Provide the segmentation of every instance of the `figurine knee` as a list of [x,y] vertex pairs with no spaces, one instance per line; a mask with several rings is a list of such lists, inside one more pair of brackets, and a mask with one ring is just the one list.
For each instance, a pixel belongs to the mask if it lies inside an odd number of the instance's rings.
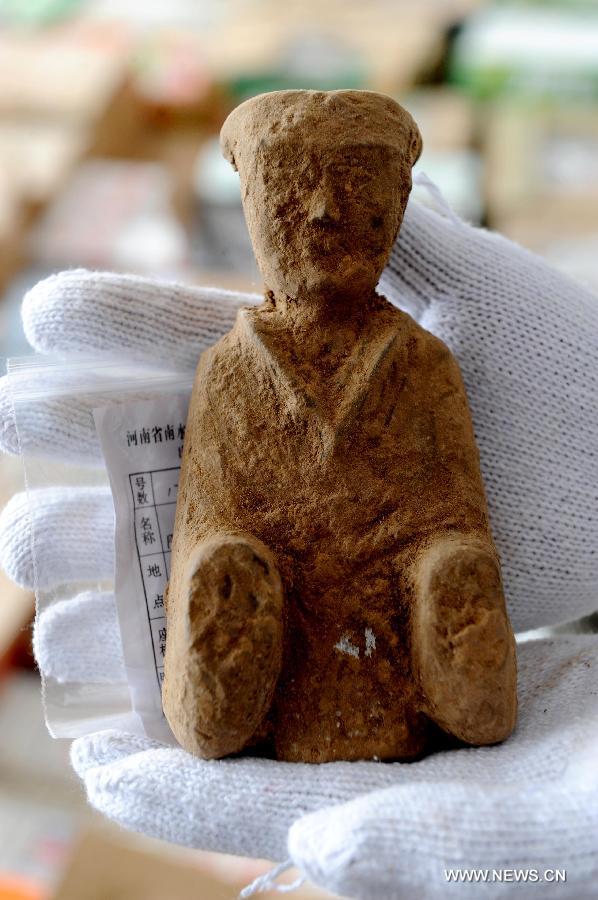
[[465,742],[478,745],[494,743],[508,737],[516,723],[516,663],[514,638],[507,616],[497,556],[491,543],[475,535],[449,534],[437,537],[421,554],[414,569],[415,602],[412,627],[415,666],[420,677],[426,711],[440,727]]
[[217,758],[242,750],[255,734],[270,707],[282,662],[282,585],[273,555],[263,543],[250,535],[219,534],[200,542],[192,555],[177,595],[168,597],[168,628],[163,695],[164,711],[175,736],[184,748],[205,758]]

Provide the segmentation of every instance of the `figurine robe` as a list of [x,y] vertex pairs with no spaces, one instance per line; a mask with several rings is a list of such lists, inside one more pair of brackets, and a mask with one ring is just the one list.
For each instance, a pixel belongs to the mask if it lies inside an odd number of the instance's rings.
[[[184,449],[169,589],[165,708],[182,745],[208,758],[252,747],[283,760],[411,759],[438,745],[440,729],[470,743],[488,743],[506,736],[514,726],[515,706],[514,640],[507,619],[467,399],[457,363],[443,343],[375,293],[358,314],[321,330],[295,331],[270,297],[262,306],[241,310],[233,330],[201,356],[190,408]],[[345,335],[340,352],[334,345],[336,333]]]

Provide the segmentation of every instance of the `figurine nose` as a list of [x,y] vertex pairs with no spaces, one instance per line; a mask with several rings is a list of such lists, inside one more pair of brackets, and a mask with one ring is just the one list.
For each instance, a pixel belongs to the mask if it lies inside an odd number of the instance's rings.
[[340,220],[340,212],[331,191],[321,184],[316,190],[311,201],[308,216],[309,222],[329,222],[338,223]]

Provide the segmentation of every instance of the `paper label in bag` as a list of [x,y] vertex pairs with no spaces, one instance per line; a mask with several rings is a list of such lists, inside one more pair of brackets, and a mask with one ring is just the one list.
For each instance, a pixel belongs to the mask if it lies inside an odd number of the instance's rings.
[[175,742],[162,710],[161,690],[166,643],[165,590],[170,574],[170,560],[180,465],[190,391],[112,405],[94,410],[94,418],[108,472],[115,508],[115,596],[133,710],[138,714],[145,733],[156,740]]

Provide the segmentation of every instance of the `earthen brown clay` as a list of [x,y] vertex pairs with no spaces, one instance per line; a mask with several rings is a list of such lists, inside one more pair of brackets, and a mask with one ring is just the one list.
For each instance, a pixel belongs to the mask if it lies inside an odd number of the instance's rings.
[[458,366],[445,345],[376,293],[375,288],[399,228],[411,186],[411,169],[421,150],[420,134],[410,115],[387,96],[362,91],[290,91],[262,95],[239,106],[228,118],[220,134],[224,154],[239,171],[245,215],[266,288],[263,305],[240,311],[234,328],[200,359],[193,391],[181,473],[167,608],[168,633],[163,700],[168,722],[184,749],[209,759],[249,749],[284,760],[318,762],[340,759],[411,759],[458,739],[471,744],[491,744],[509,736],[516,719],[515,643],[507,616],[465,391]]

